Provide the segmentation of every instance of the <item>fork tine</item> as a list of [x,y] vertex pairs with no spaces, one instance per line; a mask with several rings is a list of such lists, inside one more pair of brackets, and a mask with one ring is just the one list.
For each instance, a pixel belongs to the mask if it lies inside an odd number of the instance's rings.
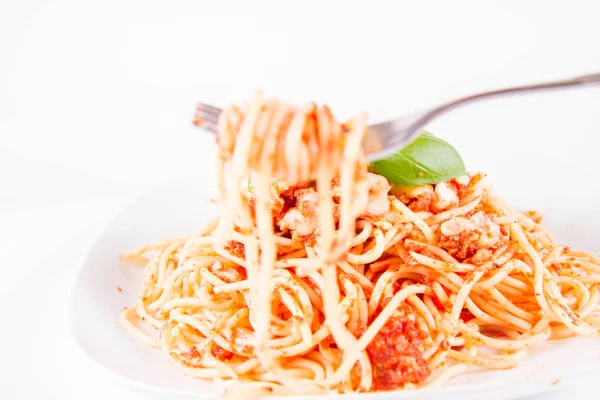
[[218,115],[208,114],[201,111],[197,111],[194,116],[195,117],[194,122],[196,124],[207,123],[205,122],[216,124],[218,123]]
[[193,122],[197,127],[213,132],[217,132],[218,117],[221,111],[219,108],[203,103],[199,103],[196,110],[195,117]]
[[218,108],[208,104],[202,103],[198,103],[197,106],[197,111],[212,115],[217,116],[221,113],[222,110]]

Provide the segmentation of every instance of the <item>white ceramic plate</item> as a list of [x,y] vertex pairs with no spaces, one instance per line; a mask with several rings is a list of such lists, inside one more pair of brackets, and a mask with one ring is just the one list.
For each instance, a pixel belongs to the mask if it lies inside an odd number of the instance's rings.
[[[165,183],[143,194],[126,207],[107,226],[90,249],[82,264],[73,288],[70,307],[71,332],[85,353],[107,371],[112,372],[112,377],[128,387],[164,395],[171,399],[180,396],[194,398],[212,397],[217,389],[210,384],[184,376],[166,360],[161,351],[149,348],[133,339],[120,328],[116,317],[122,308],[133,303],[141,285],[141,268],[120,262],[120,255],[124,252],[153,241],[191,234],[214,216],[216,211],[209,201],[207,188],[214,187],[203,178],[187,178]],[[451,381],[443,388],[417,391],[342,397],[343,399],[358,398],[394,399],[399,398],[424,399],[481,399],[483,395],[487,400],[513,398],[548,391],[600,372],[600,338],[576,338],[563,341],[554,341],[538,348],[516,369],[504,371],[491,371],[470,373]],[[550,207],[543,210],[547,212],[547,225],[564,243],[600,253],[600,247],[595,246],[594,229],[600,225],[600,213],[594,212],[595,204],[591,198],[575,209],[571,207]],[[539,191],[533,191],[534,197],[518,199],[524,203],[545,194]]]

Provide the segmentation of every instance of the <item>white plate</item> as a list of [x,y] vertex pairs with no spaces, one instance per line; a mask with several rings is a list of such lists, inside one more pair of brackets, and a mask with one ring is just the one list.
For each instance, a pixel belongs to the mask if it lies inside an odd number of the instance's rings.
[[[71,295],[70,316],[72,334],[85,353],[107,371],[112,372],[112,377],[128,387],[167,396],[172,399],[180,396],[198,399],[215,393],[215,389],[211,384],[183,376],[178,369],[170,365],[160,350],[152,349],[137,341],[121,330],[117,322],[117,316],[122,307],[132,305],[141,286],[141,268],[120,262],[120,255],[124,252],[153,241],[191,234],[216,214],[205,188],[213,187],[203,178],[186,178],[165,183],[139,196],[109,223],[90,249],[82,264]],[[394,399],[399,398],[424,399],[471,398],[480,400],[483,394],[487,400],[510,398],[539,393],[569,384],[600,372],[600,340],[596,338],[576,338],[548,343],[535,349],[530,356],[516,369],[504,371],[491,371],[472,373],[459,377],[440,389],[342,397],[343,399],[358,398]],[[592,233],[600,223],[600,213],[591,211],[595,206],[591,200],[588,204],[583,204],[570,214],[554,206],[546,224],[557,233],[559,238],[572,246],[600,252],[600,247],[589,247],[595,241]]]

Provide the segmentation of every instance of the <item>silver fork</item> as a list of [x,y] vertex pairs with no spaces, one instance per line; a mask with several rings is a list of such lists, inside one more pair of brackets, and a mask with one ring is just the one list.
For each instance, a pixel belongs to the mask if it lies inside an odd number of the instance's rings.
[[[478,93],[450,101],[429,109],[387,121],[380,122],[368,126],[368,138],[365,142],[365,149],[367,161],[372,162],[386,157],[410,144],[421,132],[425,125],[441,115],[460,106],[486,99],[507,95],[536,92],[546,90],[565,88],[582,87],[600,83],[600,73],[596,73],[563,80],[519,86]],[[207,104],[200,103],[197,107],[194,123],[199,127],[212,132],[216,132],[217,122],[221,109]]]

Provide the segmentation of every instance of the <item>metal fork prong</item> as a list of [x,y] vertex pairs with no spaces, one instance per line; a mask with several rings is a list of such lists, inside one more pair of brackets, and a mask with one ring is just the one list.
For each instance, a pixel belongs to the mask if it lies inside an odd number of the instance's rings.
[[202,103],[198,103],[197,106],[197,110],[198,112],[202,112],[208,115],[213,115],[217,117],[221,113],[221,109],[208,104]]
[[219,123],[218,122],[218,115],[212,115],[214,114],[206,113],[201,111],[197,111],[195,114],[195,119],[199,121],[204,122],[206,121],[215,124]]
[[209,105],[200,102],[197,106],[195,117],[193,122],[197,126],[201,128],[215,133],[217,130],[218,121],[218,117],[221,111],[219,108]]

